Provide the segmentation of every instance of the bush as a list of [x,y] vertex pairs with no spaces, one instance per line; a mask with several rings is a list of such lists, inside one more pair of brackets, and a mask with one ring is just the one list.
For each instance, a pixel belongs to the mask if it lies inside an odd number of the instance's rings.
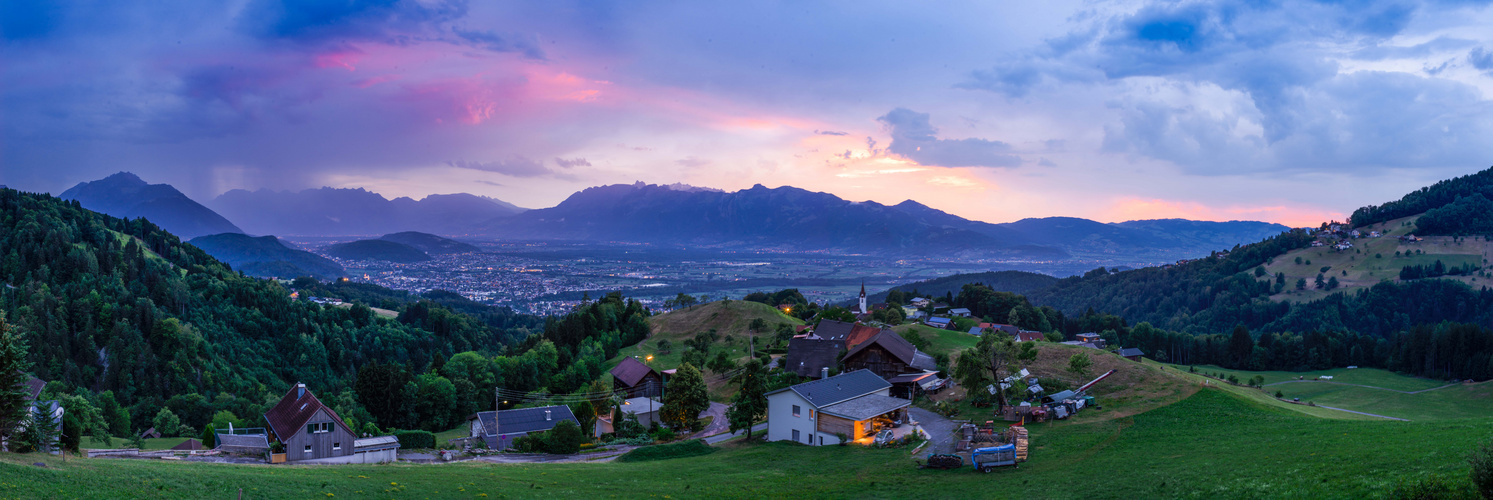
[[1468,458],[1471,467],[1470,478],[1473,485],[1483,498],[1493,499],[1493,440],[1488,440],[1474,449]]
[[554,454],[573,454],[578,452],[582,443],[586,441],[586,437],[580,427],[570,420],[562,420],[546,433],[546,452]]
[[604,443],[607,445],[627,445],[640,446],[654,444],[654,439],[650,436],[643,436],[627,438],[615,438]]
[[407,431],[397,431],[393,433],[400,444],[401,448],[408,449],[431,449],[436,448],[436,438],[434,433],[428,431],[418,430],[411,430]]
[[655,440],[664,442],[671,441],[677,438],[677,434],[673,430],[668,427],[660,427],[654,432],[653,436]]
[[711,447],[702,440],[697,439],[679,443],[651,446],[636,449],[618,457],[615,461],[622,462],[636,462],[660,460],[690,457],[706,455],[715,452],[716,448]]
[[1469,499],[1477,498],[1474,494],[1466,489],[1466,485],[1458,485],[1438,475],[1409,480],[1401,477],[1390,492],[1388,498],[1398,500],[1440,500],[1464,498]]

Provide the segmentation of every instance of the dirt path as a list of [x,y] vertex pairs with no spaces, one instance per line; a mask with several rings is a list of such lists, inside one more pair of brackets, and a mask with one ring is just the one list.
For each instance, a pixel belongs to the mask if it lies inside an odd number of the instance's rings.
[[1380,415],[1344,409],[1320,405],[1316,405],[1317,407],[1340,411],[1362,415],[1400,421],[1410,421],[1407,419]]
[[1265,387],[1293,383],[1299,383],[1310,382],[1349,386],[1359,387],[1382,390],[1404,394],[1417,394],[1462,385],[1461,383],[1452,383],[1438,387],[1415,391],[1403,391],[1373,386],[1320,380],[1292,380],[1267,384],[1261,387]]

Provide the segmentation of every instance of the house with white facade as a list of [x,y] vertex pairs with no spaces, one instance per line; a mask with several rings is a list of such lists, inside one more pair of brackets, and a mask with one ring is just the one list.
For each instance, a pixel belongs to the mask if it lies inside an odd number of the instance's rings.
[[907,420],[906,409],[912,401],[890,396],[891,384],[869,370],[863,369],[768,392],[768,420],[767,441],[792,441],[816,446],[841,444],[841,436],[850,441],[871,439],[879,430]]

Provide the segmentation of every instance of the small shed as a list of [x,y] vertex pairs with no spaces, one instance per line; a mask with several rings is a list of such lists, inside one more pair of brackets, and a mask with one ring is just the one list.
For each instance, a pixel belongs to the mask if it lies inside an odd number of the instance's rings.
[[950,309],[948,313],[953,316],[960,317],[970,317],[972,313],[969,309],[965,308],[953,308],[955,309]]
[[1137,348],[1124,348],[1119,351],[1119,355],[1130,360],[1139,362],[1144,355],[1143,351]]
[[627,397],[656,397],[661,396],[664,385],[662,375],[635,358],[626,356],[610,373],[613,377],[613,389],[626,392]]
[[151,427],[141,433],[140,436],[143,439],[149,439],[160,438],[162,437],[161,433],[157,431],[155,427]]

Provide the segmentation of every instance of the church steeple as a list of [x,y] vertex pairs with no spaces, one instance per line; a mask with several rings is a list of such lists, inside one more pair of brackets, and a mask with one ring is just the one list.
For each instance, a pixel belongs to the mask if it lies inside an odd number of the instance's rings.
[[869,312],[867,304],[867,297],[864,282],[863,280],[859,297],[859,307],[861,313],[865,313]]

